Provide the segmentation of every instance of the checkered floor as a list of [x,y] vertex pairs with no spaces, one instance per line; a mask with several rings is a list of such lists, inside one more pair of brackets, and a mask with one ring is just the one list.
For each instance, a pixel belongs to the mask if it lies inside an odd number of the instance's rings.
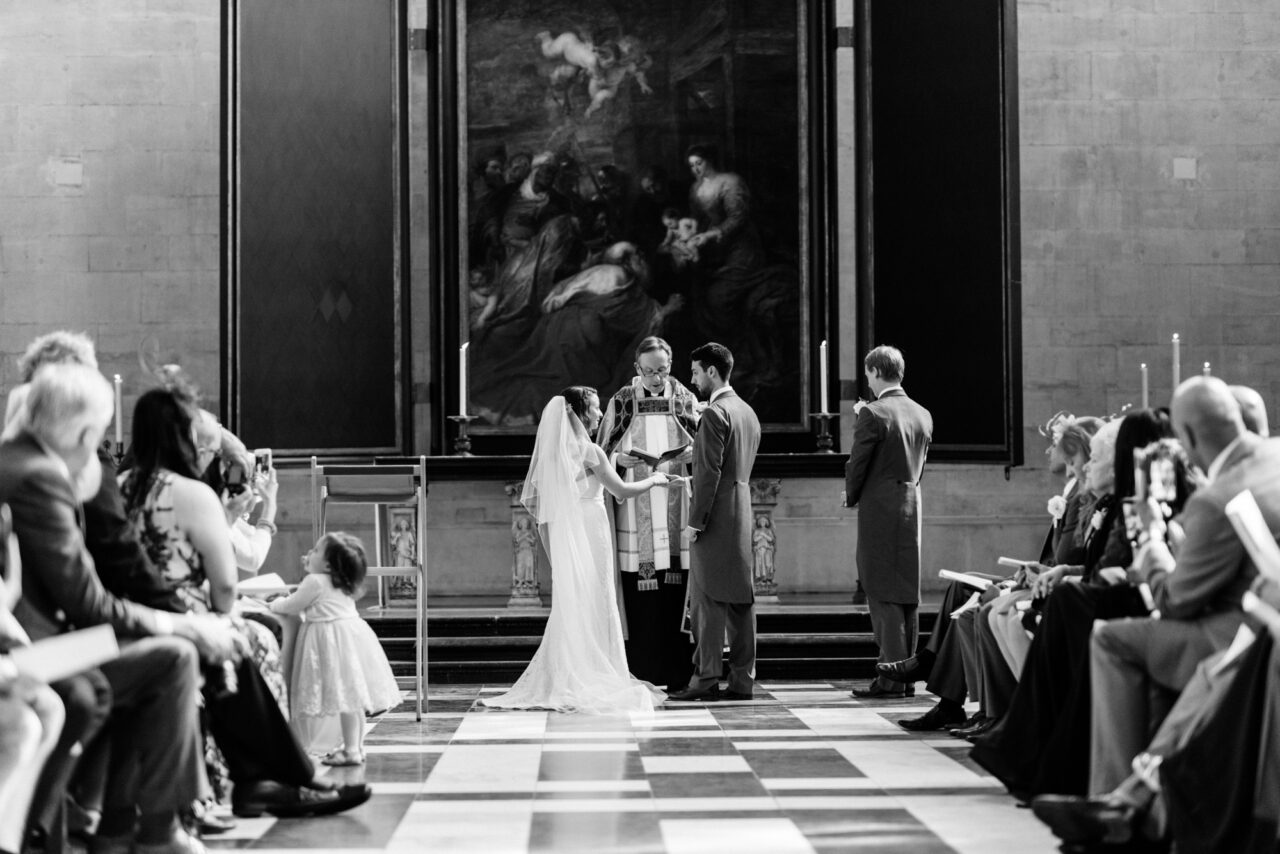
[[894,703],[853,701],[846,683],[771,683],[760,685],[752,702],[668,705],[651,717],[611,717],[491,710],[477,704],[480,697],[505,690],[505,686],[440,686],[431,688],[430,711],[419,724],[407,705],[383,717],[368,734],[366,767],[331,771],[336,776],[370,781],[376,794],[366,806],[339,816],[307,820],[243,819],[232,833],[206,840],[210,848],[484,853],[562,851],[690,854],[694,852],[1025,852],[1056,851],[1051,834],[968,759],[965,741],[906,733],[893,721],[923,713],[934,701],[928,695]]

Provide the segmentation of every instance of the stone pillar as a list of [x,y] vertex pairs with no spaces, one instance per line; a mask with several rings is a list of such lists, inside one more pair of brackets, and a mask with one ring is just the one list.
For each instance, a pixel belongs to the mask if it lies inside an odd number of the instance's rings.
[[512,581],[508,608],[543,608],[538,581],[538,566],[540,562],[537,523],[521,503],[520,499],[524,482],[506,483],[504,490],[508,496],[512,519],[511,527],[513,550]]
[[777,538],[773,518],[773,510],[777,504],[782,481],[775,479],[759,479],[750,481],[753,510],[753,524],[751,538],[753,558],[753,579],[756,602],[779,603],[775,578],[775,557],[777,549]]

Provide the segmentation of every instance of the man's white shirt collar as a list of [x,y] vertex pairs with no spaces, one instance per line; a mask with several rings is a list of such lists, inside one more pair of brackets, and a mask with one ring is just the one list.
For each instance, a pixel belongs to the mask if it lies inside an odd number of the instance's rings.
[[895,384],[885,388],[877,395],[877,399],[880,399],[885,394],[895,389],[900,390],[903,388],[901,384]]
[[726,385],[714,391],[709,398],[708,403],[714,403],[717,398],[733,390],[732,387],[726,384]]
[[1209,483],[1213,483],[1225,465],[1227,460],[1230,455],[1243,439],[1244,434],[1242,433],[1217,455],[1210,465],[1205,477]]

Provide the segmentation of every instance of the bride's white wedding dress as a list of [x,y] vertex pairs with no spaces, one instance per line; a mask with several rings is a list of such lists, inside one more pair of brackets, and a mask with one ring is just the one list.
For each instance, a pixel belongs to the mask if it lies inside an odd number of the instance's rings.
[[525,672],[507,693],[484,700],[486,706],[600,713],[651,712],[666,696],[649,683],[635,679],[629,674],[618,607],[611,525],[603,499],[603,484],[589,469],[609,462],[602,449],[592,442],[559,396],[544,411],[522,500],[541,525],[552,567],[553,589],[552,609],[541,644]]

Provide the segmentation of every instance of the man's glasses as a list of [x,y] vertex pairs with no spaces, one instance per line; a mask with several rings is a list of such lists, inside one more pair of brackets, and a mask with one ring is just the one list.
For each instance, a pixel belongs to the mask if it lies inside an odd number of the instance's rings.
[[671,372],[669,367],[654,369],[646,368],[639,368],[639,373],[646,378],[662,377],[669,376],[670,372]]

